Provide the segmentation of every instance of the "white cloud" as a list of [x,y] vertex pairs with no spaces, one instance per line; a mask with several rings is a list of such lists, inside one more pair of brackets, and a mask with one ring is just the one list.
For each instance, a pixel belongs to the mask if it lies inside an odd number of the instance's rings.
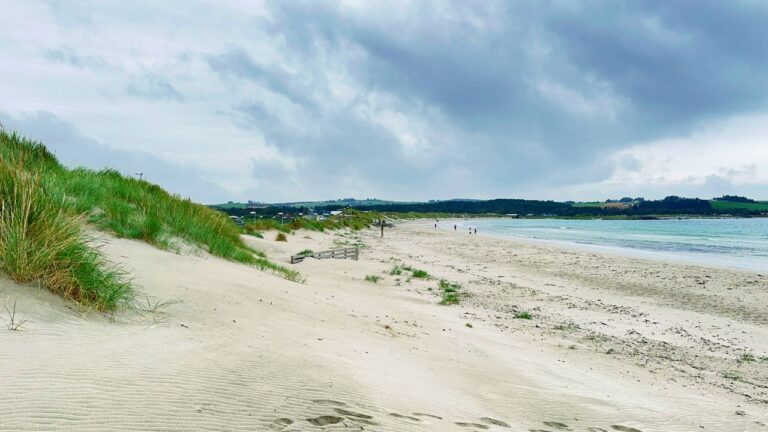
[[[641,187],[667,185],[704,184],[709,176],[718,176],[735,185],[768,183],[768,115],[756,115],[736,118],[708,125],[686,137],[661,140],[637,145],[615,153],[609,158],[617,165],[612,174],[604,183]],[[637,165],[628,168],[622,161],[633,160]]]
[[710,198],[714,196],[733,193],[752,194],[759,198],[766,198],[765,191],[768,186],[768,115],[763,114],[736,117],[711,123],[686,136],[643,143],[608,154],[601,163],[614,167],[606,180],[535,191],[534,195],[556,196],[561,199],[587,200],[623,196],[644,196],[648,198],[657,198],[673,194]]

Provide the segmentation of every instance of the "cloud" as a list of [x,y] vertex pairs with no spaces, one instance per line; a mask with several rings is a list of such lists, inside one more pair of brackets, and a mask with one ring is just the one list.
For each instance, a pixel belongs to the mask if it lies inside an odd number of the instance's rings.
[[145,75],[130,82],[127,87],[127,93],[133,96],[154,100],[172,100],[181,101],[184,97],[176,90],[172,84],[161,77],[154,75]]
[[219,54],[208,56],[207,61],[211,68],[224,78],[237,78],[254,81],[270,91],[285,97],[292,102],[307,107],[312,107],[314,104],[308,94],[312,90],[300,88],[298,76],[273,65],[261,65],[255,62],[243,48],[235,46],[231,46]]
[[105,60],[98,56],[90,55],[86,55],[79,53],[70,47],[66,46],[62,46],[56,48],[50,49],[45,52],[45,56],[49,61],[65,64],[82,69],[104,69],[108,66]]
[[[638,195],[655,198],[673,194],[695,196],[709,198],[725,194],[740,194],[751,195],[761,198],[765,196],[765,188],[768,183],[768,148],[765,138],[768,134],[768,114],[733,117],[713,122],[707,127],[683,137],[646,142],[606,155],[604,161],[605,166],[611,167],[609,176],[596,182],[586,182],[564,188],[560,192],[571,197],[590,196],[595,199],[605,196],[615,196],[623,194]],[[537,193],[550,194],[554,191],[538,191]]]
[[[708,0],[697,2],[695,10],[671,2],[557,1],[488,1],[480,3],[432,1],[408,2],[190,2],[184,13],[163,2],[36,4],[12,0],[0,20],[0,78],[8,88],[0,95],[0,109],[13,113],[47,111],[86,136],[98,136],[115,149],[143,152],[178,166],[189,167],[221,188],[220,200],[245,199],[281,201],[356,195],[409,199],[476,197],[592,198],[605,194],[631,195],[635,189],[653,197],[677,188],[695,195],[727,184],[747,190],[768,185],[763,159],[749,160],[762,131],[750,120],[768,114],[768,43],[768,5],[760,2],[725,3]],[[22,23],[34,19],[38,26],[33,38]],[[740,119],[749,124],[746,132],[727,125]],[[754,143],[734,147],[735,139]],[[29,123],[29,134],[41,125]]]

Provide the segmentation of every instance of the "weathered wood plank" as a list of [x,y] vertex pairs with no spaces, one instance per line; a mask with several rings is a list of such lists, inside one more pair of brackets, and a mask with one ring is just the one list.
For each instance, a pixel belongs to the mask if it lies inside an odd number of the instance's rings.
[[344,248],[342,249],[335,249],[317,252],[310,254],[297,255],[291,256],[290,261],[293,264],[301,262],[306,258],[311,257],[317,259],[350,259],[359,260],[359,248]]

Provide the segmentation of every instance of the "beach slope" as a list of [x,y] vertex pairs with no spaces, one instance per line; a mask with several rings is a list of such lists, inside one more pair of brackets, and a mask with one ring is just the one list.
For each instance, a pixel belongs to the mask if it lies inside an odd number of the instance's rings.
[[[107,256],[131,272],[140,291],[147,297],[141,310],[110,315],[83,311],[47,291],[2,280],[0,296],[27,320],[20,331],[0,331],[1,356],[0,430],[136,431],[371,430],[396,431],[546,430],[613,431],[767,430],[766,365],[758,359],[766,345],[766,277],[752,273],[655,263],[439,231],[417,221],[389,230],[382,240],[375,229],[331,234],[298,232],[285,243],[246,237],[246,241],[282,264],[302,249],[320,250],[361,242],[367,245],[358,261],[308,259],[295,266],[307,280],[300,284],[200,253],[180,256],[137,241],[101,236]],[[438,279],[462,285],[459,305],[440,305]],[[412,269],[425,270],[431,278],[414,278]],[[756,356],[753,361],[738,361],[746,353]],[[377,283],[364,280],[369,274],[381,277]],[[412,268],[392,275],[393,267]],[[527,311],[532,319],[514,318]]]

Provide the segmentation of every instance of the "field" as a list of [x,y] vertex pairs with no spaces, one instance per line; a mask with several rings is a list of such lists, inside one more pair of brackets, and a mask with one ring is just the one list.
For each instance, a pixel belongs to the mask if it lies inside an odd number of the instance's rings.
[[572,204],[572,207],[581,208],[601,208],[606,204],[603,202],[578,202]]
[[712,207],[716,210],[722,211],[735,210],[763,211],[768,212],[768,202],[763,201],[763,202],[748,203],[716,200],[711,201]]

